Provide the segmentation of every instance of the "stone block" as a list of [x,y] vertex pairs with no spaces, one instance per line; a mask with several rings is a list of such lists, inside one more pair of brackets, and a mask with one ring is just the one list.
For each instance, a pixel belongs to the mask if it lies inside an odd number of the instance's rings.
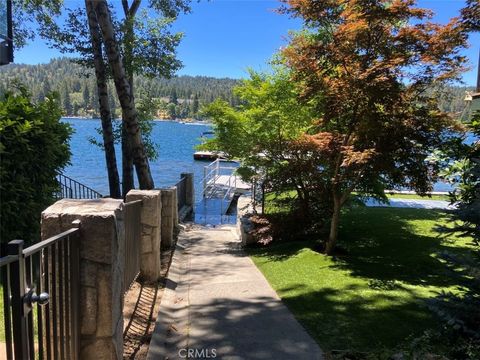
[[162,215],[161,238],[161,249],[167,249],[171,247],[173,243],[174,217],[174,211],[176,211],[177,206],[175,201],[176,195],[176,188],[172,187],[174,188],[162,189]]
[[123,349],[123,333],[124,329],[123,316],[122,316],[120,321],[118,322],[116,327],[115,330],[113,338],[116,345],[115,347],[117,351],[116,355],[117,355],[116,359],[122,359],[124,358]]
[[97,308],[97,292],[96,288],[86,287],[82,287],[80,290],[80,323],[81,335],[91,335],[95,334],[96,330]]
[[48,208],[42,213],[41,224],[41,239],[44,240],[51,237],[56,235],[62,232],[62,225],[60,217],[60,214],[56,213],[51,213],[47,212]]
[[143,200],[142,206],[141,219],[142,224],[153,226],[160,226],[161,208],[161,190],[137,190],[133,189],[127,194],[126,201],[127,202],[138,200]]
[[127,202],[137,200],[142,200],[141,225],[141,231],[142,235],[141,240],[140,276],[147,281],[157,281],[160,277],[161,270],[160,257],[160,231],[162,224],[162,211],[163,207],[162,198],[162,190],[132,190],[126,195]]
[[48,207],[42,214],[42,240],[55,235],[71,228],[74,220],[81,220],[80,234],[82,239],[80,243],[81,258],[96,262],[104,263],[108,264],[112,262],[112,245],[115,241],[117,234],[117,217],[121,218],[121,213],[123,209],[123,201],[115,199],[99,199],[91,200],[63,199]]
[[159,253],[149,253],[142,257],[140,267],[141,265],[141,275],[144,280],[149,281],[157,281],[160,277],[160,272],[161,266]]
[[160,228],[157,228],[152,235],[152,247],[159,255],[161,251],[157,251],[155,250],[160,249],[161,243],[161,232]]
[[97,360],[104,360],[121,359],[121,357],[118,357],[114,344],[111,339],[106,338],[102,339],[96,339],[88,343],[82,344],[80,352],[80,360],[90,360],[94,359]]
[[118,320],[113,318],[112,309],[115,303],[120,301],[120,298],[116,297],[121,295],[112,293],[113,287],[112,270],[106,267],[104,268],[99,268],[97,279],[98,308],[103,311],[98,312],[96,320],[97,325],[96,334],[96,338],[111,337],[114,331],[114,327]]
[[99,263],[111,264],[114,256],[118,255],[114,248],[115,246],[117,234],[116,227],[116,220],[113,214],[111,216],[99,218],[100,217],[90,216],[88,218],[82,218],[81,232],[85,234],[89,234],[89,241],[82,241],[80,246],[81,258],[87,260]]
[[123,216],[124,206],[122,200],[110,199],[82,200],[64,199],[57,202],[45,210],[42,214],[42,238],[44,239],[72,228],[72,220],[80,220],[79,242],[80,252],[80,282],[79,286],[80,306],[79,322],[80,338],[80,359],[120,359],[123,346],[122,342],[115,332],[120,321],[123,325],[122,309],[123,305],[123,282],[125,247],[124,220]]
[[151,235],[152,233],[152,229],[155,228],[150,226],[144,225],[146,226],[142,226],[142,235]]
[[178,226],[178,202],[177,193],[175,190],[173,193],[172,210],[173,222],[173,226],[176,227]]
[[239,196],[237,203],[237,232],[241,240],[242,246],[245,246],[254,243],[254,239],[251,234],[251,232],[254,228],[253,224],[249,218],[255,213],[255,210],[252,203],[250,197],[244,196]]
[[96,287],[97,275],[97,267],[96,263],[87,260],[83,261],[82,260],[82,265],[80,268],[80,281],[82,286],[95,287]]
[[152,242],[152,235],[143,235],[141,238],[141,254],[145,254],[150,253],[153,251]]

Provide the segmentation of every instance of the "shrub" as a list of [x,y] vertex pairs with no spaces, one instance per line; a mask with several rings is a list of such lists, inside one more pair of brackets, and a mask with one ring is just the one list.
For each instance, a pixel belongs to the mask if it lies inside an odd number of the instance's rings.
[[53,195],[58,189],[56,174],[68,164],[71,154],[68,142],[72,133],[71,129],[68,124],[60,122],[62,111],[59,105],[58,95],[52,94],[45,98],[43,102],[33,103],[27,90],[22,85],[17,85],[14,91],[6,93],[0,100],[0,195],[1,199],[0,228],[0,240],[3,244],[17,237],[28,242],[33,242],[39,238],[39,222],[41,212],[53,202]]
[[450,193],[451,203],[456,205],[456,209],[452,212],[454,221],[449,227],[442,227],[438,229],[445,233],[458,233],[473,240],[472,257],[461,257],[446,251],[440,254],[440,258],[454,270],[450,276],[458,276],[463,283],[464,289],[463,293],[456,293],[446,292],[431,300],[429,306],[441,320],[443,325],[440,334],[441,342],[448,345],[448,354],[451,359],[478,359],[480,355],[480,314],[479,310],[480,306],[480,112],[476,112],[470,121],[465,124],[467,129],[473,137],[473,141],[470,145],[462,137],[447,150],[447,167],[443,174],[447,179],[456,185],[456,189]]

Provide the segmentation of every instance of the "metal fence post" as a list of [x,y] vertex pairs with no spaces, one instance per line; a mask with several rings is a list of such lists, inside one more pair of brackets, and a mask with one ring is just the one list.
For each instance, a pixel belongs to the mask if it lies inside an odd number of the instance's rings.
[[18,256],[18,261],[12,262],[10,269],[10,278],[12,301],[11,299],[12,311],[13,337],[14,341],[14,353],[16,359],[29,359],[28,330],[27,315],[29,311],[24,302],[26,277],[25,276],[25,260],[23,254],[24,240],[13,240],[8,243],[7,248],[8,255]]
[[[72,347],[72,351],[74,358],[71,360],[75,360],[79,358],[79,340],[81,331],[80,328],[79,316],[80,310],[79,302],[80,294],[79,296],[80,273],[80,248],[79,244],[80,240],[80,236],[77,232],[70,243],[70,277],[70,292],[72,300],[71,325]],[[81,221],[77,219],[72,222],[72,228],[80,229],[81,225]]]

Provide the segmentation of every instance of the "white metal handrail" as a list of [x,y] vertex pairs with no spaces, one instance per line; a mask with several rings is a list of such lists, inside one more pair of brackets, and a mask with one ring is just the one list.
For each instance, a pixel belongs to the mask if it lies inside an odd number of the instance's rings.
[[[230,198],[230,194],[232,191],[232,189],[236,188],[237,177],[233,171],[232,173],[228,179],[228,188],[223,197],[221,203],[221,215],[223,215],[223,207],[224,201]],[[232,186],[231,182],[233,176],[233,186]],[[228,209],[229,208],[225,209],[227,211]]]
[[[221,162],[228,162],[221,159],[217,159],[204,167],[204,173],[203,177],[199,183],[202,185],[202,196],[203,198],[207,197],[209,190],[215,189],[217,182],[221,175],[221,170],[226,170],[233,171],[237,169],[236,167],[228,166],[221,166]],[[230,172],[230,176],[234,175]]]

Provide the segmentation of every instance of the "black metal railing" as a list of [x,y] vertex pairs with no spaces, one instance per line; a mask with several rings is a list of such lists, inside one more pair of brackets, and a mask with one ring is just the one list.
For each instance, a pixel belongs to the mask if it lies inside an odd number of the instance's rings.
[[24,240],[14,240],[8,243],[4,248],[6,255],[0,258],[0,266],[2,277],[5,338],[5,355],[7,359],[78,359],[79,322],[79,295],[78,291],[80,279],[79,271],[78,222],[74,228],[24,249]]
[[186,206],[187,200],[187,193],[186,189],[187,185],[186,177],[182,177],[181,179],[175,186],[177,194],[177,201],[178,211],[180,212],[181,209],[185,206]]
[[124,292],[128,291],[132,284],[134,282],[140,271],[140,263],[141,219],[142,200],[125,203],[125,257],[124,280]]
[[57,175],[57,180],[59,184],[59,191],[54,195],[56,199],[68,198],[77,199],[92,199],[101,198],[102,194],[83,184],[61,173]]

